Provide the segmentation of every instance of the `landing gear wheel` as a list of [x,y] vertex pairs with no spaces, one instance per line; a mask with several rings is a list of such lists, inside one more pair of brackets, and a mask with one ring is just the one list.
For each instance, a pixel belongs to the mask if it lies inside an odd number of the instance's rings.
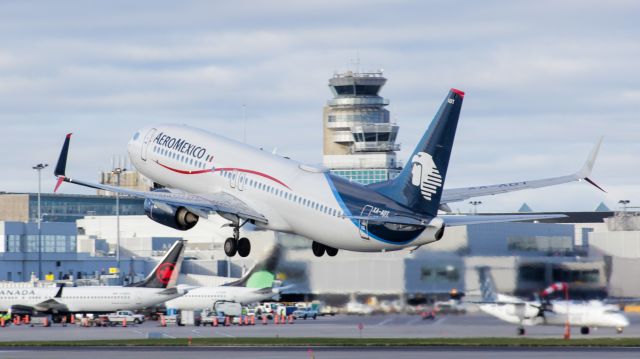
[[324,255],[325,251],[325,247],[324,245],[314,241],[312,243],[312,248],[313,254],[317,257],[321,257]]
[[333,257],[337,255],[338,251],[338,249],[331,247],[327,246],[323,246],[325,247],[326,254],[331,257]]
[[236,239],[232,238],[227,238],[224,244],[224,248],[225,254],[229,257],[233,257],[237,253],[238,247],[238,242]]
[[250,254],[251,248],[250,240],[244,237],[238,240],[237,250],[238,254],[242,257],[246,257]]
[[588,327],[581,327],[580,331],[582,335],[588,335],[590,332],[590,328]]
[[524,336],[526,333],[525,328],[521,327],[519,329],[518,327],[517,334],[520,336]]

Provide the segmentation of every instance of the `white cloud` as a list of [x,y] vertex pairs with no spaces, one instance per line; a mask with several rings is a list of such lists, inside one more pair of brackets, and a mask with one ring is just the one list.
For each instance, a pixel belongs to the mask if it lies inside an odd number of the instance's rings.
[[[636,71],[640,50],[635,16],[639,6],[634,1],[607,3],[588,1],[522,3],[487,2],[475,3],[338,1],[256,2],[159,1],[92,3],[65,1],[47,6],[29,2],[6,2],[0,5],[0,119],[8,148],[25,148],[3,159],[5,168],[23,168],[25,163],[56,160],[60,140],[68,130],[77,132],[72,153],[76,176],[90,179],[107,166],[113,153],[121,153],[130,134],[137,128],[152,122],[185,122],[239,139],[242,135],[242,104],[247,106],[247,136],[250,142],[269,148],[278,147],[292,156],[308,162],[320,162],[322,108],[330,95],[326,82],[335,70],[345,70],[359,56],[362,70],[384,68],[389,80],[382,94],[391,100],[390,112],[400,125],[401,157],[406,157],[432,117],[449,87],[460,87],[467,92],[448,184],[461,186],[560,175],[580,164],[599,135],[607,136],[594,174],[613,196],[629,196],[638,203],[640,195],[632,184],[638,176],[636,155],[640,151],[639,90],[640,74]],[[516,196],[490,197],[496,208],[516,206],[519,201],[534,201],[538,207],[594,207],[601,198],[585,193],[585,186],[575,185],[553,192],[525,192]],[[28,169],[11,171],[0,181],[0,190],[33,191],[33,184],[23,179],[33,175]]]

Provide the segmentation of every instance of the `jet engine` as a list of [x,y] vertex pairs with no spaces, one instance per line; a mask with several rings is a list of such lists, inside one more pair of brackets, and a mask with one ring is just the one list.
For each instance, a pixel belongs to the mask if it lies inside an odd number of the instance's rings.
[[159,201],[147,199],[144,202],[144,210],[146,215],[152,220],[156,222],[172,228],[184,231],[191,229],[197,224],[199,217],[185,208],[180,206],[176,206]]

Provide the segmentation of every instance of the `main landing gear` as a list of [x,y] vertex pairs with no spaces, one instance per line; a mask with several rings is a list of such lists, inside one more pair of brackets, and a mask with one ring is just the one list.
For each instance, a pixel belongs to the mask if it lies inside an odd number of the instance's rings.
[[313,254],[317,257],[321,257],[326,253],[328,256],[333,257],[337,255],[338,251],[338,249],[313,241],[312,244],[312,248]]
[[524,336],[526,333],[525,328],[521,326],[517,330],[517,334],[520,336]]
[[224,244],[224,251],[227,256],[232,257],[237,253],[242,257],[247,257],[250,253],[251,249],[251,245],[249,239],[244,237],[240,238],[239,230],[246,222],[239,224],[232,224],[233,230],[233,237],[227,238]]

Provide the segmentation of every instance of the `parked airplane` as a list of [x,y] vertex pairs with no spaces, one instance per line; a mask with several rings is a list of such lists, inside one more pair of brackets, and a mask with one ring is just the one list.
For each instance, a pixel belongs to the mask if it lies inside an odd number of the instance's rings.
[[185,292],[176,288],[176,281],[180,268],[185,244],[183,240],[178,240],[170,249],[156,267],[143,281],[124,286],[92,286],[70,287],[12,287],[0,288],[0,312],[23,313],[51,313],[55,314],[74,313],[106,313],[124,309],[135,310],[160,304],[167,300],[183,295]]
[[520,336],[525,334],[525,326],[545,325],[556,326],[564,326],[568,320],[570,325],[581,327],[581,334],[589,334],[591,327],[608,327],[615,328],[617,333],[621,333],[629,324],[628,318],[621,312],[617,306],[604,304],[600,301],[581,302],[560,300],[549,302],[539,300],[535,301],[526,301],[518,297],[497,293],[489,267],[478,267],[478,273],[483,301],[476,303],[482,311],[499,319],[519,326],[517,331]]
[[312,251],[317,256],[335,256],[339,249],[366,252],[398,250],[409,247],[417,248],[441,239],[446,227],[482,223],[528,220],[561,217],[556,215],[450,216],[438,216],[438,208],[447,208],[446,203],[471,197],[553,185],[588,178],[598,146],[582,170],[572,175],[534,181],[442,191],[464,94],[461,90],[451,89],[429,127],[412,154],[411,161],[395,179],[366,187],[331,174],[327,170],[303,164],[193,127],[166,124],[147,127],[135,133],[128,144],[129,157],[137,169],[162,189],[149,192],[131,190],[70,178],[65,171],[71,133],[67,135],[54,173],[58,179],[56,190],[63,181],[98,189],[144,198],[146,215],[157,222],[179,230],[190,230],[200,219],[216,213],[229,221],[234,234],[223,243],[227,256],[239,255],[246,258],[252,246],[247,238],[240,238],[240,228],[247,223],[266,229],[297,234],[312,240]]
[[235,302],[244,305],[270,300],[280,295],[281,292],[290,286],[284,287],[280,286],[280,281],[275,280],[276,269],[282,254],[280,245],[276,244],[265,256],[263,260],[259,261],[251,270],[246,273],[243,277],[220,286],[199,287],[191,289],[183,296],[170,300],[165,303],[166,308],[185,310],[211,309],[215,302]]

